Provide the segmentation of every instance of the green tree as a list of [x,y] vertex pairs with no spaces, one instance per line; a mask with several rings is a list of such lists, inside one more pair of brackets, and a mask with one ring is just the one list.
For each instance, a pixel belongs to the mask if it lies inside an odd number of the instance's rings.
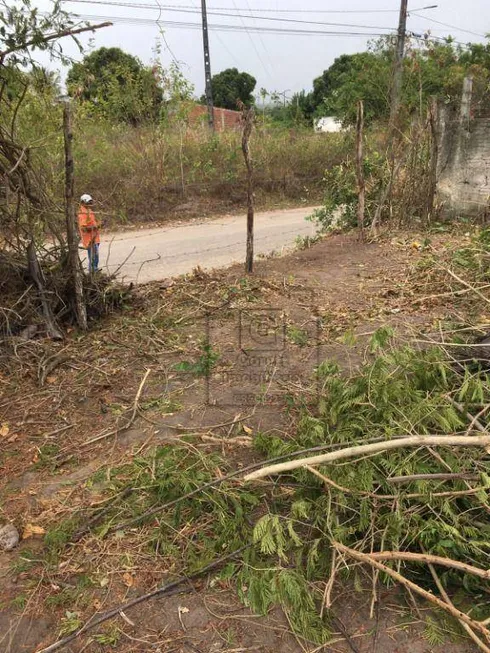
[[[337,58],[332,65],[313,81],[313,90],[309,96],[314,116],[334,115],[347,124],[354,124],[356,117],[356,105],[359,100],[364,100],[365,122],[386,119],[389,115],[390,92],[392,76],[393,46],[388,40],[382,39],[372,45],[368,51],[351,55],[343,55]],[[485,87],[490,74],[490,44],[470,44],[468,48],[456,47],[450,38],[445,42],[435,42],[428,39],[420,45],[408,42],[404,64],[401,110],[406,117],[416,111],[424,112],[428,98],[436,96],[449,100],[459,98],[462,81],[465,75],[472,73],[481,86]]]
[[365,118],[367,122],[387,115],[389,108],[389,94],[391,74],[390,52],[386,50],[376,52],[366,52],[340,56],[334,62],[322,75],[314,80],[311,104],[314,108],[314,115],[318,117],[332,114],[347,123],[355,122],[357,101],[361,99],[364,101]]
[[68,93],[84,102],[91,104],[93,109],[114,120],[137,124],[147,120],[154,120],[158,118],[162,99],[162,93],[158,71],[154,68],[147,68],[135,57],[118,48],[107,48],[103,47],[96,50],[84,58],[81,63],[74,63],[67,76]]
[[[249,107],[254,104],[254,98],[253,94],[256,84],[256,79],[251,75],[245,72],[239,72],[237,68],[229,68],[217,74],[212,77],[212,85],[213,99],[215,106],[232,110],[236,110],[238,101],[241,101],[245,106]],[[200,101],[205,101],[204,96]]]
[[302,91],[293,95],[288,106],[288,113],[295,122],[303,122],[310,123],[312,122],[315,110],[315,106],[313,100],[313,94],[302,90]]

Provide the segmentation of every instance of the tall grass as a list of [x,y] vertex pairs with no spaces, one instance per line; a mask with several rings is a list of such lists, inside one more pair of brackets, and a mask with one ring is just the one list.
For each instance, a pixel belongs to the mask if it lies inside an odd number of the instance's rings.
[[[241,148],[241,134],[233,131],[212,135],[203,128],[192,129],[179,125],[162,127],[146,126],[136,128],[84,119],[76,123],[75,146],[76,175],[78,191],[90,193],[96,198],[109,223],[140,222],[162,220],[175,215],[189,215],[238,208],[245,205],[245,171]],[[281,201],[301,201],[313,203],[321,199],[324,170],[343,161],[346,149],[346,136],[337,134],[318,134],[308,131],[281,130],[258,127],[251,140],[257,207],[266,207]]]
[[[148,124],[137,127],[110,121],[87,112],[83,106],[75,105],[74,110],[74,149],[76,190],[78,194],[90,193],[97,201],[99,215],[107,226],[142,222],[163,221],[175,217],[184,218],[239,209],[246,206],[245,168],[241,148],[241,132],[229,131],[213,135],[203,126],[190,127],[182,120],[174,119],[158,125]],[[342,162],[353,149],[352,134],[317,134],[306,128],[293,129],[273,127],[259,122],[252,135],[251,150],[254,166],[256,205],[260,208],[301,202],[313,204],[322,201],[325,171]],[[40,95],[33,92],[27,95],[17,118],[17,140],[28,152],[45,193],[52,199],[51,220],[63,221],[64,163],[61,107],[50,94]]]

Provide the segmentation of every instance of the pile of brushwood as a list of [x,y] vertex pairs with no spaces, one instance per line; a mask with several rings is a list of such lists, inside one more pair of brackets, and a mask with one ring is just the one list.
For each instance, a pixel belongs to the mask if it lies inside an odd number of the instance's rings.
[[[41,17],[28,0],[20,0],[8,6],[3,2],[0,9],[0,336],[20,335],[27,339],[33,331],[57,340],[63,337],[62,323],[73,323],[86,330],[89,317],[97,317],[118,301],[118,292],[108,291],[109,280],[102,277],[98,279],[86,277],[79,260],[74,197],[74,164],[71,150],[73,137],[69,105],[62,109],[57,97],[56,84],[39,84],[47,75],[33,60],[33,50],[40,50],[64,61],[59,40],[97,28],[74,23],[55,1],[49,13]],[[64,142],[64,168],[49,165],[44,154],[51,148],[61,153]],[[41,116],[50,116],[50,121],[40,117],[39,107],[46,109]],[[45,86],[51,88],[49,92],[41,91]]]
[[[59,339],[63,336],[63,326],[76,325],[76,317],[73,284],[66,272],[67,251],[51,251],[39,245],[35,258],[28,259],[24,252],[6,249],[0,251],[0,295],[2,299],[0,307],[0,342],[5,346],[12,344],[11,337],[18,338],[13,341],[28,340],[34,337],[48,337]],[[84,300],[88,322],[93,322],[123,306],[131,292],[130,288],[114,282],[114,277],[104,274],[91,275],[80,272],[82,282]],[[35,267],[28,265],[34,260],[38,261]]]
[[[490,374],[478,360],[461,370],[452,364],[440,348],[394,348],[390,330],[384,328],[375,333],[370,344],[373,359],[349,379],[333,363],[323,363],[317,373],[321,388],[319,402],[304,397],[296,406],[302,414],[295,437],[289,440],[257,434],[253,444],[263,459],[244,470],[228,469],[225,459],[203,454],[192,445],[192,436],[182,439],[182,445],[160,446],[151,455],[138,457],[122,467],[109,470],[104,479],[109,500],[103,511],[71,520],[48,533],[46,543],[57,561],[66,543],[93,537],[100,539],[143,538],[161,559],[163,565],[186,571],[181,583],[221,565],[221,578],[235,579],[242,601],[260,614],[277,604],[281,605],[297,635],[318,644],[327,641],[331,624],[330,609],[339,581],[352,580],[356,586],[379,583],[404,585],[412,596],[428,600],[434,609],[429,636],[433,642],[443,639],[447,621],[468,634],[483,651],[490,649],[490,559],[490,433],[486,427],[490,401]],[[95,620],[96,625],[117,613],[116,608]],[[166,586],[135,602],[167,592]],[[377,598],[373,589],[373,610]]]

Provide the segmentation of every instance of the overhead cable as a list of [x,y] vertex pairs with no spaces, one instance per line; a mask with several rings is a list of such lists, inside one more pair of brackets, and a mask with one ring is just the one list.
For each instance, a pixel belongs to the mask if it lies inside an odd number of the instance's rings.
[[[255,13],[275,13],[298,14],[310,13],[313,14],[365,14],[398,13],[398,9],[364,9],[348,10],[342,9],[338,10],[322,9],[307,9],[301,8],[295,9],[263,8],[253,7],[248,9],[236,7],[236,11],[248,11],[252,10]],[[180,5],[170,4],[165,6],[166,8],[179,9],[192,9],[193,5]],[[208,9],[214,11],[232,11],[233,9],[229,7],[209,7]],[[85,2],[92,4],[89,0],[61,0],[64,2]],[[434,6],[414,8],[411,12],[434,8]],[[111,4],[109,1],[103,4]],[[127,6],[136,6],[129,4]]]
[[[372,32],[336,31],[298,29],[292,28],[281,28],[234,25],[217,23],[208,25],[210,29],[221,31],[263,33],[267,34],[304,35],[345,36],[379,37],[386,36],[386,33]],[[101,19],[115,22],[139,24],[156,25],[167,27],[198,29],[202,28],[200,23],[185,21],[174,21],[149,19],[138,17],[110,16],[71,14],[83,20],[97,20]]]
[[415,16],[445,27],[447,28],[454,29],[460,32],[468,33],[468,34],[482,38],[486,38],[486,34],[479,33],[449,24],[437,20],[426,16],[415,13],[411,10],[409,13],[410,16]]
[[[395,27],[378,26],[369,25],[308,20],[262,16],[251,16],[246,14],[230,13],[230,7],[228,12],[217,11],[208,9],[207,14],[210,15],[222,17],[240,18],[243,23],[243,19],[252,17],[256,20],[273,22],[324,26],[335,27],[370,29],[392,31]],[[67,0],[70,2],[81,4],[102,5],[124,7],[138,9],[156,9],[155,5],[143,3],[132,3],[116,0]],[[176,8],[172,6],[161,5],[161,8],[167,11],[172,12],[194,14],[200,14],[200,10],[191,7],[187,8]]]

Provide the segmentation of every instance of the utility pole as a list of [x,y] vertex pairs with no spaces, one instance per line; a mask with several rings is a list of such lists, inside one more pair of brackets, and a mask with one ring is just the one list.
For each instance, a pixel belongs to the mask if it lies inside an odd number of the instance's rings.
[[408,10],[408,0],[401,0],[398,31],[395,55],[393,71],[393,77],[391,94],[390,125],[391,130],[393,130],[400,104],[400,98],[403,69],[403,61],[405,48],[407,16]]
[[205,93],[208,112],[208,120],[210,129],[214,132],[214,111],[212,90],[211,77],[211,68],[210,59],[209,42],[207,16],[206,0],[201,0],[202,16],[202,23],[203,43],[204,57],[205,79]]
[[291,90],[289,89],[285,89],[284,91],[280,92],[278,92],[278,96],[279,95],[283,97],[283,106],[285,109],[286,105],[286,94]]

